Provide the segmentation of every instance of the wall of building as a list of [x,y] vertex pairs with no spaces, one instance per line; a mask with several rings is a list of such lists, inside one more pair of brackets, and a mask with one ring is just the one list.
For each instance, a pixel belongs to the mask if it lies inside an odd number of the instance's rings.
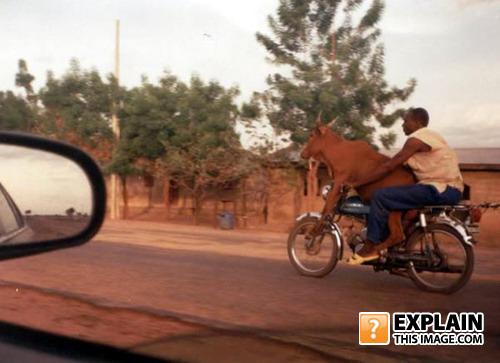
[[[464,170],[463,173],[464,180],[471,188],[471,203],[478,204],[484,202],[500,202],[500,170],[496,171],[484,171]],[[498,210],[486,210],[480,223],[480,232],[477,238],[478,241],[488,245],[491,244],[500,244],[500,209]]]
[[[322,186],[331,181],[325,168],[318,169],[318,183],[315,195],[308,195],[306,172],[302,170],[290,170],[277,168],[270,172],[268,184],[263,187],[261,178],[252,177],[247,180],[243,190],[212,190],[208,194],[200,215],[200,224],[218,226],[217,215],[225,211],[233,213],[236,218],[237,228],[263,228],[279,231],[289,231],[297,215],[309,211],[320,211],[324,203],[319,194]],[[128,177],[127,182],[129,201],[128,219],[136,219],[193,223],[193,204],[189,193],[179,188],[172,187],[167,180],[154,180],[152,185],[141,177]],[[477,203],[488,201],[500,201],[500,170],[468,170],[464,168],[463,173],[465,182],[471,186],[471,203]],[[487,244],[500,240],[500,211],[489,210],[483,216],[481,223],[481,232],[477,239]]]

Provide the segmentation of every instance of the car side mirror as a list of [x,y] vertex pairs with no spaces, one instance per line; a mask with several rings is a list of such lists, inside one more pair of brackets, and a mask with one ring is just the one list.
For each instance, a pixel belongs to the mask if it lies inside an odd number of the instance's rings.
[[100,228],[104,219],[106,208],[106,193],[104,179],[99,168],[92,158],[81,150],[68,144],[22,133],[0,132],[0,260],[31,255],[80,245],[90,240]]

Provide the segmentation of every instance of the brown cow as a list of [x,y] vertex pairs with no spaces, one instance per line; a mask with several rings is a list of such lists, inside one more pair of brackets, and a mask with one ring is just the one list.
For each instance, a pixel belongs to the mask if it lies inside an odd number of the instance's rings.
[[[370,174],[389,158],[379,153],[365,141],[349,141],[334,133],[330,128],[334,121],[327,125],[323,124],[319,121],[320,115],[316,126],[312,132],[308,141],[301,154],[301,158],[308,159],[312,158],[326,164],[335,179],[333,189],[329,194],[322,212],[322,217],[311,234],[318,233],[326,215],[332,210],[338,200],[342,186],[353,184],[362,177]],[[373,183],[357,187],[357,192],[365,202],[369,202],[374,191],[383,187],[407,185],[415,184],[416,181],[411,171],[401,166],[385,177]],[[389,225],[390,235],[387,240],[383,242],[381,246],[390,246],[404,239],[404,233],[401,224],[401,212],[392,212],[389,217]]]

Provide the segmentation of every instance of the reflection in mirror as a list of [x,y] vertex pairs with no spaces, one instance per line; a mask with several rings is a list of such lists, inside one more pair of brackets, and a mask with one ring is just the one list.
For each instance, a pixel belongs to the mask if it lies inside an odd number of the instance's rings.
[[88,226],[92,209],[92,193],[90,184],[85,174],[77,164],[61,156],[49,152],[22,147],[7,145],[0,145],[0,245],[28,243],[72,237],[81,232]]

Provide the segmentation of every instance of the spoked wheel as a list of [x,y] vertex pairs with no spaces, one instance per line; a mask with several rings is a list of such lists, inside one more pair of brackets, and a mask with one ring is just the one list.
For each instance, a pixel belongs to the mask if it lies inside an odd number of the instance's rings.
[[308,234],[315,226],[317,219],[312,217],[308,217],[298,222],[290,233],[288,240],[288,254],[290,262],[298,271],[301,275],[316,277],[321,277],[325,276],[333,270],[337,263],[337,258],[339,250],[338,246],[341,241],[337,234],[332,234],[326,231],[314,238],[308,238]]
[[469,280],[473,271],[474,261],[474,255],[473,248],[469,245],[465,243],[461,235],[450,226],[443,224],[434,224],[427,227],[427,234],[421,229],[414,232],[410,237],[408,242],[406,252],[412,255],[413,261],[409,263],[408,273],[411,278],[418,287],[426,291],[450,294],[462,288]]

